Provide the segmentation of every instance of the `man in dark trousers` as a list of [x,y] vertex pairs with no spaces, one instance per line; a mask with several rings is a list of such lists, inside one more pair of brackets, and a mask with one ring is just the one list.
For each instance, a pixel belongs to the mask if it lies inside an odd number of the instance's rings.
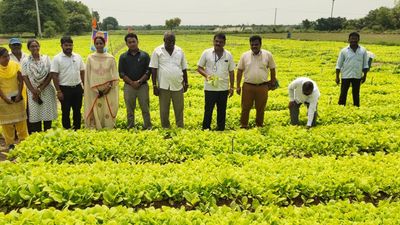
[[[365,82],[369,68],[368,64],[369,58],[366,49],[358,44],[360,39],[360,35],[356,32],[351,32],[348,41],[350,45],[342,49],[340,53],[337,61],[336,70],[336,83],[339,84],[341,83],[341,90],[338,105],[346,105],[347,93],[350,86],[352,86],[353,104],[358,107],[360,106],[360,102],[359,98],[360,88],[361,84]],[[340,78],[340,73],[342,74],[341,79]]]

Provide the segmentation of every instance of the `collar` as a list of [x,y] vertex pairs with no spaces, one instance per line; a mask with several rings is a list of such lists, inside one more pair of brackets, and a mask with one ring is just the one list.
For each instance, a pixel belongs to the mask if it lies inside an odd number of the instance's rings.
[[138,53],[140,56],[141,51],[139,48],[138,50],[135,54],[131,54],[133,53],[128,49],[127,54],[134,56],[136,56]]
[[262,54],[262,49],[260,49],[260,51],[256,54],[252,51],[250,50],[253,56],[258,56]]
[[75,53],[74,55],[74,52],[71,53],[71,56],[66,55],[64,52],[61,52],[61,55],[64,57],[72,57],[70,58],[74,57]]

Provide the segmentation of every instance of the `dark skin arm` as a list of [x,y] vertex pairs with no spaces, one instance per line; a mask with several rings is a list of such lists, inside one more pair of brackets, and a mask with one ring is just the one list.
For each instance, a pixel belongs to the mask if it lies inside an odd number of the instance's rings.
[[82,70],[80,72],[81,81],[83,86],[84,86],[84,80],[85,72],[86,71]]
[[336,84],[339,85],[340,83],[340,72],[341,70],[340,69],[336,69]]
[[18,72],[17,76],[18,82],[18,95],[16,97],[15,102],[18,102],[22,100],[22,94],[23,84],[23,80],[21,72]]
[[202,76],[206,78],[207,81],[210,79],[211,75],[207,74],[204,68],[205,67],[198,66],[197,70]]
[[151,79],[152,77],[153,88],[153,92],[155,96],[159,96],[159,89],[157,85],[157,68],[151,68],[152,74]]
[[29,79],[27,76],[23,76],[23,79],[27,87],[33,95],[32,99],[37,102],[39,101],[39,98],[40,92],[39,88],[34,88]]
[[241,81],[243,73],[243,70],[239,69],[238,68],[237,75],[237,86],[236,91],[239,96],[241,93]]
[[146,82],[144,81],[148,80],[148,76],[147,74],[143,74],[140,78],[140,79],[135,81],[131,80],[128,76],[123,76],[122,78],[124,82],[132,86],[133,88],[138,89],[140,87],[141,83]]
[[187,92],[189,86],[188,84],[188,80],[187,71],[185,68],[183,71],[182,69],[183,75],[183,83],[184,93]]
[[58,101],[63,101],[64,97],[59,85],[59,73],[51,73],[52,79],[53,77],[53,82],[57,92],[57,98],[60,100]]
[[369,68],[367,68],[363,69],[364,76],[361,78],[361,83],[364,83],[366,81],[368,70],[369,72]]
[[234,93],[234,71],[230,71],[229,74],[230,84],[229,93],[229,97],[232,97]]

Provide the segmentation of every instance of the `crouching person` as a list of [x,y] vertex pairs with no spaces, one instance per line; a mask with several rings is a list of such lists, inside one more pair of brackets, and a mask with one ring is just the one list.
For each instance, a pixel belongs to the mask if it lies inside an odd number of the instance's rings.
[[299,108],[303,103],[307,106],[308,110],[308,117],[307,128],[309,128],[316,125],[317,111],[317,106],[320,95],[319,89],[314,81],[308,78],[304,77],[300,77],[291,82],[288,88],[289,94],[289,100],[290,98],[289,106],[291,122],[292,125],[299,125]]

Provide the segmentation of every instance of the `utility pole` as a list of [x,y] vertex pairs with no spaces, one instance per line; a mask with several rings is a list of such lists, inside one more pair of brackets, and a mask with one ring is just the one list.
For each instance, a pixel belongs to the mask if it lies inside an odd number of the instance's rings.
[[332,19],[333,15],[334,5],[335,0],[332,0],[331,14],[330,18],[331,17]]
[[277,8],[275,8],[275,12],[274,21],[274,26],[276,26],[277,12]]
[[35,0],[36,4],[37,20],[38,28],[38,32],[41,39],[42,37],[41,26],[40,19],[40,15],[39,11],[38,0]]

